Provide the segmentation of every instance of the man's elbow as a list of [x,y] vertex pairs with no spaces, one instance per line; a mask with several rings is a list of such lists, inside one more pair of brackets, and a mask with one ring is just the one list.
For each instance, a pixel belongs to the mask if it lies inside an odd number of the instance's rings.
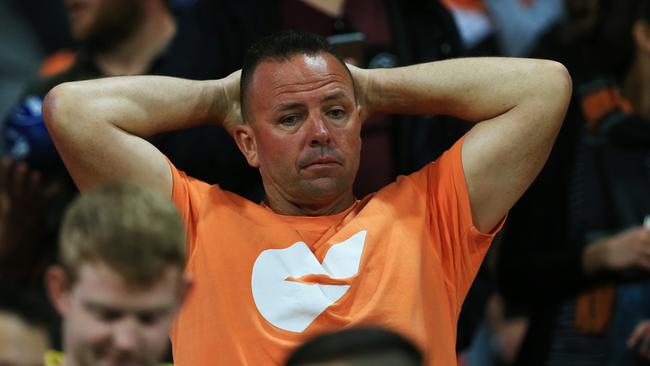
[[553,98],[556,104],[562,111],[563,114],[568,107],[572,93],[572,79],[566,67],[562,64],[555,61],[547,60],[544,65],[545,67],[544,77],[545,85],[547,86],[549,98]]
[[44,99],[42,107],[42,114],[46,126],[50,131],[58,129],[65,125],[70,116],[74,106],[79,104],[78,100],[75,96],[75,88],[73,83],[62,83],[51,89],[47,94]]
[[543,60],[539,65],[537,72],[538,79],[536,83],[535,92],[537,95],[535,103],[539,111],[544,113],[546,117],[544,125],[551,131],[556,135],[564,121],[566,113],[568,109],[572,94],[572,80],[568,71],[564,65],[555,61]]

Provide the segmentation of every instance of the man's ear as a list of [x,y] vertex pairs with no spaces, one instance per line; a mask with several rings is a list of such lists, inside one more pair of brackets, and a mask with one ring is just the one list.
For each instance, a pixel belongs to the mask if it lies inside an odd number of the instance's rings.
[[179,299],[178,304],[179,308],[180,308],[187,298],[188,294],[192,290],[193,284],[192,278],[187,275],[188,274],[183,274],[182,281],[181,279],[182,282],[179,289],[178,298]]
[[646,54],[650,54],[650,24],[643,20],[637,20],[634,24],[632,32],[632,35],[636,45],[637,50]]
[[71,286],[70,279],[64,269],[61,266],[55,265],[48,268],[45,275],[45,280],[48,293],[51,302],[62,317],[65,317],[68,311],[70,304],[70,294]]
[[358,117],[362,125],[368,117],[369,116],[364,113],[366,113],[366,109],[361,103],[357,103],[356,110],[355,108],[355,113],[357,113],[357,117]]
[[243,123],[245,124],[240,124],[234,127],[232,133],[236,143],[238,147],[245,157],[249,165],[255,168],[259,168],[259,163],[258,159],[256,139],[252,127],[247,123]]

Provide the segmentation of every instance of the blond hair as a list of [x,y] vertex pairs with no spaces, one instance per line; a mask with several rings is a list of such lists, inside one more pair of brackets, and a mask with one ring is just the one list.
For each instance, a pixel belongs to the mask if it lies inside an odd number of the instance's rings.
[[93,188],[79,195],[66,210],[59,238],[60,245],[59,252],[61,263],[74,282],[77,276],[80,266],[85,263],[102,263],[120,275],[129,283],[135,286],[146,286],[152,284],[168,266],[177,266],[182,269],[185,262],[185,231],[177,210],[170,200],[149,189],[124,182],[114,182]]

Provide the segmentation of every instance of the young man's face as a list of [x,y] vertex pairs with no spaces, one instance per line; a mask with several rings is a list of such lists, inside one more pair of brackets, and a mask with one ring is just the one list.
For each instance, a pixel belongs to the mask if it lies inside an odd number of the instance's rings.
[[351,77],[344,66],[333,56],[324,53],[311,56],[297,55],[284,62],[267,61],[258,65],[251,80],[247,98],[249,113],[253,120],[250,124],[254,140],[254,155],[247,155],[250,164],[260,169],[267,196],[274,195],[290,202],[303,206],[328,204],[342,197],[352,198],[352,185],[358,169],[361,144],[360,135],[361,122]]
[[77,281],[68,289],[63,291],[60,299],[55,301],[63,317],[64,349],[67,359],[66,365],[83,366],[136,365],[140,366],[155,365],[166,352],[168,345],[168,333],[174,315],[182,300],[185,284],[181,269],[169,267],[160,275],[160,279],[150,286],[142,288],[129,286],[122,277],[103,264],[83,264],[79,270]]

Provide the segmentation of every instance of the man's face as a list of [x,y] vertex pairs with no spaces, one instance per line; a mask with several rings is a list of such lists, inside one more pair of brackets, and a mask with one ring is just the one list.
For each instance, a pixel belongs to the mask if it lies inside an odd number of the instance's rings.
[[72,38],[93,48],[102,49],[113,47],[117,43],[130,35],[140,23],[144,15],[143,0],[64,0],[69,18]]
[[77,280],[64,296],[66,304],[62,309],[64,333],[64,349],[67,356],[78,366],[136,365],[140,366],[157,364],[167,350],[169,328],[176,310],[180,305],[184,285],[181,269],[169,267],[161,274],[160,279],[149,287],[141,288],[129,286],[122,277],[103,264],[83,264],[79,270]]
[[49,347],[49,343],[46,329],[28,324],[17,316],[6,312],[0,311],[0,365],[5,366],[37,366],[42,365],[43,356]]
[[359,110],[355,101],[354,90],[351,78],[343,65],[330,54],[320,54],[315,56],[297,55],[284,62],[269,61],[261,63],[254,72],[247,94],[247,113],[252,119],[249,123],[253,132],[254,154],[246,154],[250,164],[259,168],[264,184],[267,197],[285,200],[302,207],[316,208],[328,205],[342,198],[352,198],[352,185],[358,169],[361,144],[360,133],[361,124]]

